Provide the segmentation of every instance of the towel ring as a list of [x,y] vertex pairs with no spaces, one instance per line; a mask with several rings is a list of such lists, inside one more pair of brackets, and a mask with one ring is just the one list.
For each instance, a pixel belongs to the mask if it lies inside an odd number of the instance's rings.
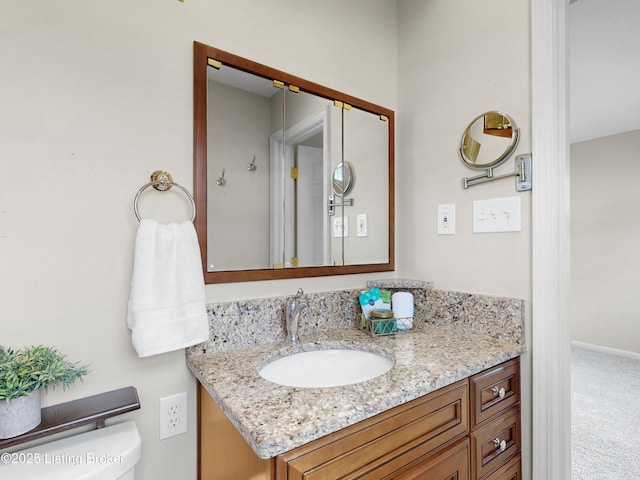
[[168,190],[173,186],[177,187],[186,194],[190,201],[192,209],[192,214],[191,221],[195,221],[196,212],[196,208],[194,199],[190,192],[183,186],[173,181],[171,174],[165,171],[155,171],[151,176],[151,181],[140,188],[134,198],[134,212],[138,221],[141,221],[141,217],[139,213],[138,206],[139,198],[142,192],[147,188],[151,186],[159,191],[164,191]]

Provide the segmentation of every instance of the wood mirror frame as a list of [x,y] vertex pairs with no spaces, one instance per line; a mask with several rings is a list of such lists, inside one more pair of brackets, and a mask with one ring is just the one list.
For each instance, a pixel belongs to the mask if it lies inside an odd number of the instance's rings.
[[[194,221],[201,253],[204,278],[206,284],[309,277],[394,271],[394,153],[395,149],[394,136],[394,111],[301,78],[198,42],[194,42],[194,195],[197,213]],[[331,266],[322,266],[243,270],[207,271],[207,84],[208,59],[214,59],[232,67],[267,78],[276,79],[290,85],[298,86],[302,90],[333,101],[343,102],[364,111],[387,118],[388,128],[388,261],[384,263]]]

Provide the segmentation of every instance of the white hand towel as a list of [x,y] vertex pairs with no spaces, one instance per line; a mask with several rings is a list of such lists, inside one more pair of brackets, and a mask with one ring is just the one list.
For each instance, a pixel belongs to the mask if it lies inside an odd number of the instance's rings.
[[128,309],[127,323],[132,332],[132,341],[139,358],[184,348],[207,340],[209,335],[204,283],[200,253],[197,236],[192,222],[161,224],[149,219],[141,219],[135,242],[134,262]]

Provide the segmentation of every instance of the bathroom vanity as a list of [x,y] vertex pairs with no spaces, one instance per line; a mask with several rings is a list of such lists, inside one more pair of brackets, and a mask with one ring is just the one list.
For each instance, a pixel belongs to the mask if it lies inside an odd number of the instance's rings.
[[[466,333],[440,326],[425,325],[421,330],[398,336],[373,337],[352,327],[308,335],[300,345],[290,346],[277,342],[218,352],[189,352],[188,365],[200,382],[199,400],[200,478],[305,479],[359,478],[366,479],[403,478],[498,480],[517,480],[521,479],[520,454],[520,355],[525,351],[522,344]],[[389,372],[366,382],[331,388],[306,388],[288,387],[269,382],[258,375],[257,367],[276,358],[301,351],[328,348],[366,349],[390,355],[395,365]]]
[[[523,300],[434,290],[429,282],[395,279],[369,281],[366,286],[413,293],[416,331],[401,335],[374,337],[354,327],[361,311],[358,299],[362,289],[306,294],[299,344],[284,343],[283,319],[294,318],[290,339],[296,336],[299,312],[287,298],[260,299],[208,305],[210,337],[207,343],[188,349],[187,364],[199,381],[199,458],[201,479],[272,479],[401,478],[509,480],[520,479],[520,424],[519,357],[524,351]],[[206,284],[391,271],[395,270],[394,111],[219,49],[194,42],[194,185],[198,234]],[[359,383],[327,387],[286,386],[263,379],[257,370],[276,359],[298,353],[328,349],[363,350],[391,359],[394,365],[388,372]],[[483,114],[482,128],[500,141],[509,135],[507,150],[496,160],[481,164],[489,170],[513,153],[519,136],[515,123],[502,121],[495,129],[489,120],[508,117]],[[293,234],[300,228],[292,212],[305,212],[325,196],[327,201],[317,215],[302,213],[298,218],[319,220],[318,224],[300,231],[319,232],[313,239]],[[366,215],[357,215],[362,235],[348,237],[345,229],[356,196]],[[470,125],[464,152],[477,164],[478,136]],[[301,186],[311,184],[310,172],[320,172],[321,193]],[[239,236],[222,234],[227,218],[234,218],[232,228],[245,233]],[[236,216],[230,208],[248,203],[255,207]],[[224,175],[252,188],[232,188]],[[228,166],[228,157],[247,159]],[[270,249],[255,249],[256,240]],[[239,99],[251,108],[238,109]],[[325,235],[333,226],[333,238]]]

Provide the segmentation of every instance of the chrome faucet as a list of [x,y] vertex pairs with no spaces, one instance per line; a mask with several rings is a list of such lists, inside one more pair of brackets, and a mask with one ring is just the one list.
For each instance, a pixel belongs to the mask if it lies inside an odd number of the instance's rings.
[[297,293],[287,306],[286,311],[286,325],[287,335],[285,341],[291,343],[295,344],[299,342],[298,330],[301,311],[309,308],[302,288],[299,288]]

